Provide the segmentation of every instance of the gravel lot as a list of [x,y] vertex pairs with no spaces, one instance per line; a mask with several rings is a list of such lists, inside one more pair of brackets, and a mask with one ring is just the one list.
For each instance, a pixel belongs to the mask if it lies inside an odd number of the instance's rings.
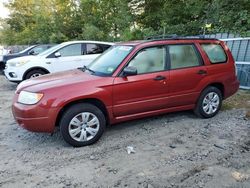
[[[222,111],[215,117],[211,119],[199,119],[191,112],[181,112],[119,124],[108,128],[102,138],[95,145],[79,148],[73,148],[65,143],[58,131],[53,135],[29,132],[18,127],[11,114],[11,101],[17,84],[9,83],[1,74],[0,79],[0,124],[1,128],[0,137],[0,187],[125,187],[209,187],[213,188],[222,187],[250,187],[250,121],[245,118],[246,111],[242,109],[237,109]],[[129,155],[126,150],[127,146],[134,146],[135,153]]]

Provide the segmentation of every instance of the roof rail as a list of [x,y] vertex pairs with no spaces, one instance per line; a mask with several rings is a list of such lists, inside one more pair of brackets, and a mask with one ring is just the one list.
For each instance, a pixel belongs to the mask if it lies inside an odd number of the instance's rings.
[[159,39],[168,39],[172,38],[170,39],[176,38],[179,36],[175,34],[170,34],[172,35],[161,35],[153,36],[149,36],[145,38],[146,40]]
[[150,36],[145,38],[145,40],[160,40],[167,39],[165,40],[169,39],[174,40],[187,39],[191,39],[189,40],[196,39],[202,39],[206,40],[204,39],[215,40],[219,40],[215,38],[209,38],[204,35],[192,36],[179,36],[175,34],[171,34],[173,35],[166,35]]

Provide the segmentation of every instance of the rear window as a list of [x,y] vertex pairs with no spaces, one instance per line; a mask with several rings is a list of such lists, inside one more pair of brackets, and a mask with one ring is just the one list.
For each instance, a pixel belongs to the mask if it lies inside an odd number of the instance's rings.
[[201,45],[203,49],[206,53],[209,58],[211,63],[214,64],[218,63],[222,63],[226,62],[227,58],[227,57],[222,47],[220,46],[222,45],[216,44],[201,44]]

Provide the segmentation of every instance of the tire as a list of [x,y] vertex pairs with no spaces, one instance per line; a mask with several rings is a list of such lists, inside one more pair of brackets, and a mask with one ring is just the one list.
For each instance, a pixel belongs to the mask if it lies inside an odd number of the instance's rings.
[[217,114],[221,107],[222,103],[222,95],[221,91],[217,88],[212,86],[210,86],[203,90],[199,98],[195,108],[194,111],[196,115],[202,118],[209,118],[213,117]]
[[[99,139],[102,135],[105,129],[106,125],[106,120],[104,115],[102,111],[97,107],[91,104],[87,103],[81,103],[72,106],[66,110],[64,114],[63,114],[59,124],[60,128],[60,131],[64,140],[69,144],[75,147],[79,147],[89,145],[94,143],[99,140]],[[92,125],[89,124],[92,123]]]
[[40,76],[46,74],[46,72],[40,69],[34,69],[36,70],[32,70],[28,72],[25,76],[25,80],[28,79]]
[[5,69],[5,63],[4,62],[0,62],[0,69],[3,74],[3,70]]

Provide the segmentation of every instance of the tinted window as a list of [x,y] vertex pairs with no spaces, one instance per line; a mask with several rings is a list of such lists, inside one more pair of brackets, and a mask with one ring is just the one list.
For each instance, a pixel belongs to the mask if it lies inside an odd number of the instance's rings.
[[130,62],[128,66],[132,66],[137,68],[137,73],[139,74],[148,73],[152,72],[161,71],[165,69],[165,59],[166,55],[165,51],[165,47],[154,47],[152,48],[147,48],[140,51]]
[[102,45],[103,51],[106,51],[110,46],[111,45]]
[[102,45],[96,44],[87,44],[87,54],[99,54],[103,52],[103,50],[101,46]]
[[191,45],[187,44],[188,45],[169,45],[169,52],[171,64],[171,69],[175,69],[188,67],[199,66],[200,64],[199,59],[196,53],[194,46],[190,44]]
[[77,56],[82,55],[81,50],[81,44],[72,44],[74,45],[70,45],[63,48],[58,51],[61,55],[61,57],[73,56]]
[[217,63],[226,62],[226,55],[222,47],[218,44],[203,44],[201,45],[204,50],[209,58],[212,64],[213,63]]

